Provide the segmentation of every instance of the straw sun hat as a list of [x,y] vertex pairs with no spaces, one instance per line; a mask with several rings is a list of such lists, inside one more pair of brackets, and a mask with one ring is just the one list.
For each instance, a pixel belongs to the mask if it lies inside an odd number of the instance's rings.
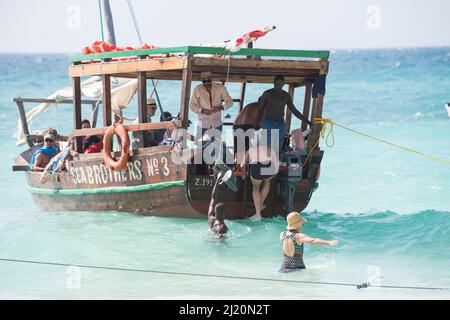
[[212,73],[208,71],[204,72],[201,72],[200,76],[200,80],[211,80],[212,78]]
[[151,98],[148,98],[147,101],[147,103],[145,104],[150,105],[156,105],[156,103],[155,99]]
[[307,222],[307,220],[301,216],[298,212],[291,212],[286,218],[288,224],[287,227],[288,230],[294,230],[300,228],[303,224]]

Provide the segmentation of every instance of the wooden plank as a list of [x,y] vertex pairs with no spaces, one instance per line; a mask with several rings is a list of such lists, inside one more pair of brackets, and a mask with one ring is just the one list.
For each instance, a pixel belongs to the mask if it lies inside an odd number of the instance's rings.
[[[285,132],[286,134],[290,133],[292,118],[292,112],[286,105],[285,118]],[[290,86],[289,84],[289,88],[288,92],[292,100],[293,101],[294,101],[295,87],[295,85],[291,84]]]
[[[309,119],[310,109],[311,102],[312,88],[312,81],[307,81],[305,88],[305,94],[304,101],[303,114],[305,117],[305,118]],[[303,121],[302,122],[301,128],[303,131],[307,129],[307,122]]]
[[[273,80],[276,73],[272,72],[264,75],[260,75],[240,73],[230,73],[228,77],[228,82],[239,83],[247,82],[250,83],[266,83],[273,84]],[[177,71],[153,72],[146,72],[148,79],[171,80],[182,80],[182,70]],[[296,84],[297,86],[304,85],[306,79],[313,79],[318,70],[312,71],[307,74],[300,76],[285,76],[285,80],[286,84]],[[219,72],[213,72],[213,80],[219,82],[226,81],[227,77],[227,71],[224,69]],[[130,73],[121,73],[113,75],[116,77],[135,79],[137,75]],[[196,81],[200,80],[200,70],[192,74],[192,80]]]
[[73,77],[76,76],[87,76],[107,74],[133,73],[135,74],[142,71],[167,70],[182,70],[186,65],[186,57],[168,57],[170,58],[146,59],[131,61],[113,61],[105,63],[97,63],[74,65],[69,68],[69,75]]
[[329,68],[329,61],[325,59],[321,59],[320,63],[321,63],[320,73],[321,75],[325,75],[328,74]]
[[188,57],[186,68],[183,69],[182,84],[181,100],[180,105],[181,105],[181,109],[180,113],[182,118],[183,128],[187,129],[189,125],[189,108],[191,88],[192,76],[192,57]]
[[13,165],[12,167],[12,171],[14,172],[27,171],[31,171],[31,170],[29,165]]
[[[167,146],[156,146],[144,148],[140,148],[135,150],[133,150],[133,156],[150,155],[156,155],[161,153],[170,152],[173,148],[172,144]],[[100,153],[92,153],[90,154],[79,154],[76,156],[77,161],[81,161],[82,163],[87,162],[101,160],[103,159],[103,155]],[[121,152],[114,152],[111,154],[115,157],[120,157]]]
[[[317,125],[313,125],[312,128],[311,132],[307,140],[307,145],[308,149],[312,149],[317,140],[316,136],[317,137],[319,136],[320,132]],[[312,100],[311,113],[311,121],[316,117],[315,114],[316,114],[317,106],[317,98],[313,98]]]
[[[317,98],[313,99],[313,108],[312,112],[311,119],[318,118],[322,117],[322,111],[324,99],[324,96],[320,94],[319,93]],[[308,148],[310,148],[311,149],[320,138],[320,133],[322,128],[321,124],[317,125],[314,125],[312,129],[311,135],[308,139]],[[315,148],[315,149],[319,149],[320,141]]]
[[[44,136],[42,135],[27,135],[27,140],[30,140],[31,142],[40,143],[44,142]],[[54,139],[57,141],[67,141],[71,138],[68,136],[63,136],[59,135]]]
[[103,125],[106,127],[111,125],[112,124],[112,120],[111,99],[111,80],[109,75],[104,75],[103,78]]
[[[181,47],[173,47],[142,50],[133,50],[85,55],[76,55],[71,58],[71,62],[78,62],[103,59],[108,58],[118,58],[125,57],[173,54],[184,54],[188,55],[199,54],[226,55],[231,54],[227,49],[202,46],[183,46]],[[329,59],[329,51],[303,50],[268,49],[254,48],[242,48],[236,53],[231,53],[235,56],[261,56],[284,57],[313,58],[320,58]]]
[[[29,98],[14,98],[13,101],[17,103],[17,102],[32,103],[46,103],[69,104],[73,104],[73,100],[60,100],[56,101],[55,99],[49,99]],[[83,104],[93,104],[97,103],[97,100],[81,100],[82,105]]]
[[[107,62],[75,65],[70,67],[69,72],[70,76],[87,76],[107,74],[118,74],[135,73],[141,71],[160,71],[181,70],[186,67],[186,57],[170,57],[166,58],[143,59],[132,61],[113,61]],[[249,69],[261,75],[270,72],[274,74],[282,73],[286,76],[292,75],[313,75],[319,73],[324,67],[324,62],[320,61],[273,60],[261,60],[239,59],[232,59],[232,70],[239,70],[239,73],[243,73],[243,69]],[[195,57],[193,63],[194,65],[193,70],[199,72],[207,70],[213,72],[221,70],[226,73],[228,66],[228,59],[222,58],[211,58]]]
[[[25,135],[29,135],[30,134],[26,116],[24,105],[23,101],[16,101],[16,102],[18,109],[23,132]],[[33,145],[31,141],[27,139],[27,143],[29,147],[32,147]]]
[[[81,111],[81,79],[78,77],[74,77],[72,81],[73,81],[73,113],[74,125],[74,129],[81,129],[82,116]],[[74,147],[77,152],[81,152],[82,150],[82,139],[80,138],[75,138],[74,145]]]
[[[316,74],[323,67],[321,61],[307,61],[285,60],[261,60],[239,59],[232,59],[232,70],[241,69],[251,69],[261,74],[271,70],[275,72],[286,74],[286,72],[281,70],[289,70],[292,72],[298,72],[301,70],[316,70]],[[193,70],[197,72],[197,69],[205,69],[214,71],[214,69],[223,68],[228,69],[229,59],[219,58],[211,58],[195,57],[193,63]]]
[[[175,128],[175,124],[171,121],[167,121],[165,122],[153,123],[149,123],[129,125],[124,125],[125,129],[130,132],[135,132],[153,130],[164,129]],[[74,137],[81,137],[93,135],[104,135],[108,127],[103,127],[99,128],[95,128],[85,129],[74,130],[71,136]]]

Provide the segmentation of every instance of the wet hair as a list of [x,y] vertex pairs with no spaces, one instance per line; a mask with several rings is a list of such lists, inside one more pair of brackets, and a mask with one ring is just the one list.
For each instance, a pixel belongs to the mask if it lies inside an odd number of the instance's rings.
[[91,126],[91,124],[89,120],[85,119],[81,122],[81,126],[82,125],[86,123],[90,125],[88,126]]
[[214,209],[216,219],[223,221],[225,217],[226,213],[226,205],[223,203],[217,203]]
[[285,82],[285,79],[283,75],[279,74],[275,76],[274,81],[280,80],[284,82]]

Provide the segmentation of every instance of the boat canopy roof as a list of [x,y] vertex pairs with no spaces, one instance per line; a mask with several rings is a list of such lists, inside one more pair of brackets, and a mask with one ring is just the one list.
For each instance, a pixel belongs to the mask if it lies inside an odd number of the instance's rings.
[[222,48],[198,46],[185,46],[181,47],[162,48],[145,50],[134,50],[75,56],[71,58],[72,65],[69,70],[70,77],[96,76],[101,75],[112,75],[116,77],[136,78],[138,72],[146,72],[146,77],[150,79],[173,80],[182,80],[183,71],[189,67],[192,71],[192,80],[200,80],[200,73],[206,71],[212,72],[214,81],[220,81],[258,83],[273,83],[273,77],[278,74],[284,74],[287,84],[293,84],[297,86],[303,86],[307,80],[313,80],[316,75],[328,73],[328,63],[329,51],[282,50],[276,49],[244,48],[234,54]]

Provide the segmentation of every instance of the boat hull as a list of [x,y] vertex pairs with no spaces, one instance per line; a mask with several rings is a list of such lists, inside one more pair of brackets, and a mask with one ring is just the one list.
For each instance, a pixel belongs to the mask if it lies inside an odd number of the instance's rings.
[[[44,184],[40,183],[41,173],[33,172],[26,172],[28,187],[36,204],[44,211],[109,211],[133,213],[143,215],[192,218],[207,218],[213,182],[211,172],[193,173],[193,166],[173,161],[172,151],[166,148],[152,151],[148,153],[144,151],[132,156],[126,170],[115,172],[106,168],[101,155],[91,155],[72,161],[67,172],[56,175],[49,181]],[[220,192],[220,201],[227,205],[227,219],[245,219],[255,214],[252,196],[252,184],[250,179],[236,179],[239,192],[234,192],[222,185]],[[318,170],[323,152],[312,158],[307,170],[295,190],[294,209],[300,211],[306,208],[315,188],[318,177]],[[272,180],[269,194],[265,203],[266,207],[262,213],[262,217],[273,217],[281,214],[283,209],[283,200],[280,196],[280,179],[278,177]]]

